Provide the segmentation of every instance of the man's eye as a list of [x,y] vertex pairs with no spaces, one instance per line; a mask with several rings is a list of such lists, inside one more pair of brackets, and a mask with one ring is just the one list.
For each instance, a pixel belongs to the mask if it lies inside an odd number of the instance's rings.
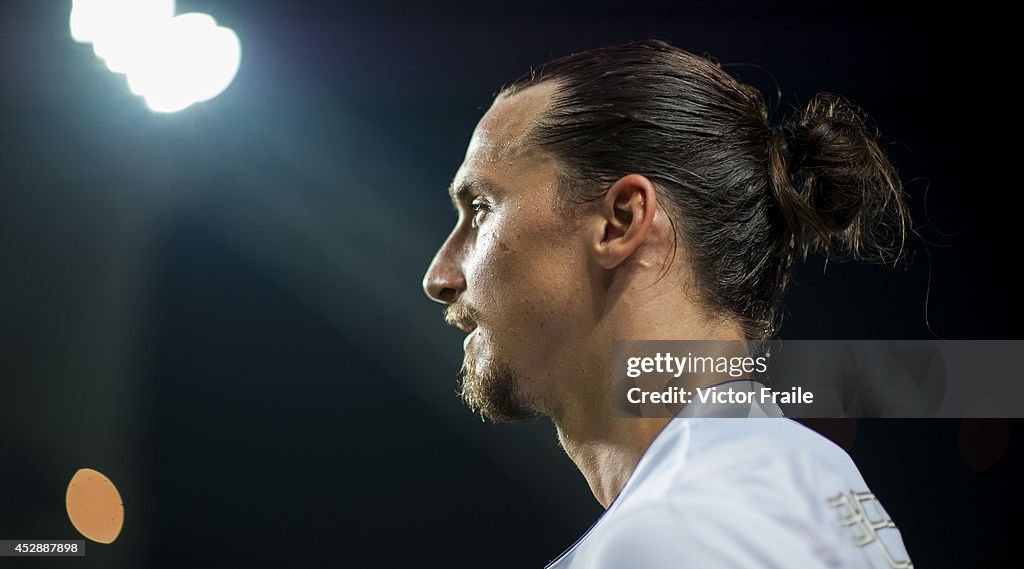
[[470,203],[470,207],[474,213],[473,217],[471,221],[473,226],[479,226],[480,221],[484,214],[486,214],[489,210],[488,204],[480,198],[476,198]]

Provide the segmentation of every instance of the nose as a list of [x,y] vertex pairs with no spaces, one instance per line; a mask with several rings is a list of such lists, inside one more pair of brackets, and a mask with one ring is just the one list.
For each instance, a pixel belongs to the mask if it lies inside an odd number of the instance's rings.
[[453,239],[449,238],[436,253],[423,278],[422,284],[425,294],[437,303],[452,304],[466,289],[465,277],[454,255]]

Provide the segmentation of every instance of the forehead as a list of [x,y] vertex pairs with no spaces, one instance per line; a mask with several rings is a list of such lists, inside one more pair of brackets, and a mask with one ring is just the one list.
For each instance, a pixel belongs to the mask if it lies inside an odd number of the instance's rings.
[[456,186],[462,178],[484,178],[494,180],[495,184],[502,184],[497,178],[507,177],[515,170],[537,162],[536,152],[526,145],[526,140],[532,128],[547,107],[555,88],[554,83],[548,82],[530,87],[511,96],[499,96],[478,123],[468,146],[464,161],[456,176]]

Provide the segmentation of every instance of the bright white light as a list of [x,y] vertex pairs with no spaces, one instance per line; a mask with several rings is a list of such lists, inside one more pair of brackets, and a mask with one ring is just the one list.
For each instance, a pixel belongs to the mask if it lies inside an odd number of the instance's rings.
[[210,99],[222,92],[232,81],[239,67],[241,50],[237,35],[231,29],[219,26],[210,15],[199,13],[190,13],[174,16],[174,0],[73,0],[70,22],[71,35],[76,41],[93,44],[94,51],[106,64],[111,71],[126,74],[129,87],[133,93],[144,97],[150,109],[157,112],[177,112],[196,102]]
[[174,0],[88,0],[103,4],[102,20],[95,24],[97,28],[92,40],[94,51],[97,56],[104,60],[110,71],[118,73],[130,73],[141,65],[145,65],[140,48],[151,39],[156,30],[165,25],[167,21],[173,18],[175,6]]
[[143,48],[145,64],[128,72],[128,85],[134,93],[144,96],[151,110],[161,112],[174,112],[199,101],[210,99],[224,90],[234,78],[240,62],[240,44],[233,30],[217,26],[213,18],[205,14],[187,13],[173,18],[160,28],[152,31],[151,41],[145,43]]

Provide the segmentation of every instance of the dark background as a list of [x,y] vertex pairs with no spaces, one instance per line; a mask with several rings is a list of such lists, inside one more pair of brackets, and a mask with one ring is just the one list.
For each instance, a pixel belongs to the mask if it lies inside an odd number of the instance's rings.
[[[0,539],[74,539],[63,503],[66,484],[78,467],[98,468],[117,484],[125,502],[125,529],[113,545],[88,544],[86,559],[0,559],[1,566],[178,567],[399,566],[540,567],[574,541],[601,512],[585,481],[559,448],[549,422],[507,426],[483,424],[454,396],[462,333],[442,325],[440,308],[420,292],[421,275],[455,220],[444,190],[462,159],[471,131],[498,87],[533,66],[573,50],[657,35],[695,53],[708,53],[773,99],[777,81],[785,105],[805,103],[816,91],[837,91],[864,107],[877,122],[906,185],[922,238],[913,242],[914,263],[902,269],[811,260],[799,266],[787,302],[782,338],[1020,339],[1017,284],[1008,267],[1020,260],[1015,183],[1019,95],[1012,87],[1014,19],[974,3],[947,10],[924,2],[521,2],[468,7],[459,2],[178,2],[178,12],[206,10],[240,36],[243,53],[239,75],[223,95],[172,115],[154,114],[68,32],[69,1],[3,2],[0,30]],[[970,424],[952,420],[862,420],[857,425],[815,425],[841,439],[902,531],[916,567],[988,567],[1010,551],[1023,433],[1019,422]],[[987,459],[969,462],[973,443],[995,440]]]

